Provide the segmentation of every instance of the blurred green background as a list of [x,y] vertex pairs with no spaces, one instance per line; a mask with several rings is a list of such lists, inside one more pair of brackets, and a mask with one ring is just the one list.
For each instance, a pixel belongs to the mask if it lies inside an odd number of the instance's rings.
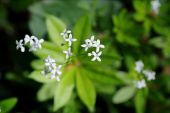
[[[6,110],[1,112],[18,113],[85,113],[125,113],[170,113],[170,52],[170,0],[159,0],[160,3],[159,12],[155,13],[152,9],[151,0],[0,0],[0,82],[0,111],[4,106]],[[47,25],[47,20],[50,20],[54,16],[65,24],[69,30],[73,30],[75,36],[84,36],[82,37],[94,35],[102,41],[100,42],[106,46],[103,52],[102,62],[98,63],[90,62],[90,59],[79,59],[83,65],[82,67],[74,66],[78,69],[83,69],[91,82],[89,83],[95,88],[94,92],[95,96],[91,99],[91,96],[84,100],[83,96],[87,96],[92,91],[87,89],[87,94],[82,95],[76,91],[76,87],[72,90],[70,99],[56,110],[53,110],[53,106],[57,106],[53,100],[53,99],[61,97],[54,97],[55,94],[48,94],[54,90],[53,86],[56,86],[56,83],[48,83],[40,81],[33,77],[35,74],[29,74],[39,68],[43,67],[39,63],[40,59],[47,56],[41,56],[41,53],[33,53],[26,52],[22,53],[16,50],[16,46],[15,41],[24,38],[25,34],[33,35],[48,40],[52,45],[53,41],[49,40],[49,33],[50,29]],[[134,74],[134,62],[140,59],[144,61],[145,67],[156,71],[156,80],[149,82],[147,89],[137,90],[133,90],[132,83]],[[90,34],[86,34],[81,27],[85,29],[90,29]],[[127,88],[122,93],[120,95],[120,89]],[[145,90],[147,90],[147,94],[143,94]],[[87,88],[92,86],[87,84]],[[78,90],[79,92],[79,85],[77,85]],[[35,59],[39,59],[37,63]],[[91,101],[95,105],[91,105]],[[51,45],[52,51],[54,48]],[[46,15],[53,15],[52,17]],[[76,35],[79,33],[83,35]],[[86,85],[86,81],[81,81],[85,83]]]

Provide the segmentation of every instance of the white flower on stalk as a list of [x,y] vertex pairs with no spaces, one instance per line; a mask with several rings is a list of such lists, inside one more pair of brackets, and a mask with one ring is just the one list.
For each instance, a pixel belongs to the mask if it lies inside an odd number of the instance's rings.
[[96,42],[95,40],[94,47],[96,47],[96,52],[99,52],[100,50],[100,48],[104,48],[104,45],[100,44],[100,40],[97,40]]
[[69,49],[66,51],[64,51],[62,52],[66,54],[66,59],[67,59],[71,56],[72,56],[71,48],[67,48]]
[[16,39],[16,44],[17,46],[16,47],[17,51],[20,47],[21,51],[21,52],[25,52],[25,47],[23,46],[24,44],[23,45],[23,40],[17,41]]
[[155,75],[157,74],[153,71],[148,70],[144,70],[143,73],[147,78],[147,80],[155,80]]
[[72,32],[70,30],[64,29],[64,30],[61,34],[60,32],[61,37],[62,35],[65,40],[67,36],[68,38],[68,34],[70,34]]
[[91,39],[87,39],[85,40],[85,44],[83,44],[80,46],[85,48],[85,52],[86,50],[87,52],[88,48],[91,48],[95,42],[94,40],[94,36],[91,36]]
[[140,60],[135,62],[136,66],[135,65],[135,69],[139,74],[141,72],[144,66],[143,62]]
[[42,47],[41,44],[45,41],[42,39],[38,40],[38,38],[34,37],[33,36],[34,40],[33,43],[31,39],[30,41],[30,45],[31,49],[30,47],[29,51],[36,51],[36,50],[41,48]]
[[55,69],[54,68],[51,72],[51,77],[49,78],[54,79],[55,77],[57,81],[61,81],[60,80],[59,76],[62,74],[61,69],[62,65],[57,66]]
[[71,46],[73,41],[74,42],[78,39],[74,39],[72,36],[72,34],[69,34],[69,37],[66,39],[64,40],[66,41],[70,44],[68,45]]
[[88,56],[93,56],[93,57],[91,61],[96,61],[94,60],[101,61],[100,57],[102,53],[103,52],[96,52],[92,51],[92,53],[88,53]]
[[160,13],[159,12],[159,8],[161,4],[160,4],[159,0],[153,0],[152,2],[151,0],[151,5],[152,11],[156,14]]
[[135,86],[136,84],[136,88],[141,89],[145,87],[146,87],[146,83],[144,79],[134,82],[136,83]]

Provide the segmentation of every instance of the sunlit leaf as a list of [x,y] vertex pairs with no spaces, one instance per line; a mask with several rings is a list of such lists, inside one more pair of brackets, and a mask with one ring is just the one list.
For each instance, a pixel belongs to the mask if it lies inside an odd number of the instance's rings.
[[79,69],[76,76],[76,85],[78,93],[78,94],[80,98],[87,107],[88,107],[89,111],[93,111],[94,109],[94,107],[96,99],[96,92],[94,86],[92,82],[84,72],[82,69]]
[[136,112],[137,113],[145,113],[145,109],[147,96],[147,89],[140,89],[142,90],[138,90],[134,99],[135,106]]
[[0,101],[0,111],[3,113],[9,113],[10,110],[15,106],[17,102],[17,98],[10,98]]
[[75,69],[75,68],[73,68],[67,72],[61,76],[63,76],[63,77],[60,82],[56,88],[54,96],[54,111],[56,111],[65,105],[69,100],[71,96],[74,86]]
[[63,32],[66,27],[66,25],[58,18],[54,16],[50,15],[48,15],[47,18],[46,22],[47,28],[48,33],[51,41],[52,41],[56,44],[59,46],[57,47],[66,48],[65,46],[61,46],[64,42],[63,36],[62,38],[60,34],[62,32]]
[[119,104],[127,101],[133,97],[135,93],[135,91],[136,91],[134,86],[127,86],[125,87],[124,87],[117,91],[115,95],[113,97],[113,103]]
[[36,70],[38,71],[34,71],[29,75],[29,79],[30,78],[38,82],[43,83],[47,83],[57,81],[54,79],[47,78],[41,74],[41,71]]
[[31,67],[38,70],[42,70],[44,68],[44,64],[43,60],[33,60],[31,63]]
[[45,101],[53,97],[54,95],[55,88],[57,87],[57,82],[54,81],[54,82],[47,83],[43,85],[40,89],[37,94],[37,97],[39,101]]
[[42,48],[37,51],[33,52],[35,55],[44,60],[44,59],[48,57],[49,54],[54,60],[55,58],[56,62],[61,63],[63,63],[65,61],[65,57],[62,51],[61,52],[57,52],[49,49]]

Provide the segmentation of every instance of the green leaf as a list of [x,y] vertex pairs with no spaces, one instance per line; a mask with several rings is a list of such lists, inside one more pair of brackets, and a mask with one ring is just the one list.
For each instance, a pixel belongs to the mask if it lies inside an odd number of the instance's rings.
[[135,105],[136,113],[145,113],[145,108],[147,96],[147,89],[141,89],[140,91],[139,89],[134,99]]
[[83,70],[79,69],[76,75],[76,85],[78,93],[78,94],[80,98],[87,107],[91,112],[94,111],[94,107],[96,99],[96,93],[95,88],[93,84],[90,79],[86,76]]
[[47,30],[51,41],[52,41],[60,47],[64,47],[66,46],[61,46],[62,43],[64,43],[64,41],[63,37],[60,36],[60,33],[63,32],[66,27],[66,25],[58,18],[54,16],[50,15],[48,15],[46,20]]
[[83,41],[85,38],[89,38],[91,34],[91,23],[89,17],[90,16],[84,16],[79,19],[74,28],[73,33],[74,38],[78,39],[76,40],[78,41],[74,42],[73,46],[73,50],[75,54],[79,52],[81,43],[83,43]]
[[55,88],[57,87],[57,82],[50,82],[52,83],[48,83],[44,84],[38,92],[37,95],[37,99],[40,101],[45,101],[53,97],[54,95]]
[[44,64],[43,60],[33,60],[31,63],[31,67],[38,70],[42,70],[44,68]]
[[166,42],[164,37],[155,37],[149,40],[149,44],[150,44],[158,48],[163,48],[165,46],[165,42]]
[[71,96],[74,86],[74,80],[75,72],[75,68],[67,72],[63,75],[62,75],[63,77],[60,82],[56,88],[54,96],[54,111],[56,111],[65,105],[69,100]]
[[44,59],[48,57],[48,55],[49,55],[56,60],[56,62],[60,63],[64,63],[65,59],[65,57],[63,53],[62,54],[62,50],[61,52],[57,52],[49,49],[42,48],[37,51],[33,52],[35,55],[42,59]]
[[124,87],[117,91],[117,92],[113,97],[113,101],[112,99],[113,103],[119,104],[127,101],[133,97],[135,92],[135,87],[133,86],[126,86]]
[[148,12],[149,14],[150,10],[150,1],[146,0],[135,0],[134,2],[133,0],[133,5],[136,11],[135,15],[134,16],[137,21],[143,21],[146,17]]
[[44,41],[42,44],[42,48],[44,48],[58,52],[62,52],[61,48],[54,43],[48,41]]
[[9,113],[10,110],[15,106],[17,102],[17,98],[13,98],[15,97],[11,98],[0,101],[0,111],[3,113]]
[[29,78],[33,79],[38,82],[43,83],[47,83],[57,81],[53,79],[47,78],[41,74],[41,71],[35,70],[37,71],[33,71],[29,76]]
[[[122,83],[118,78],[117,79],[115,75],[115,77],[111,76],[108,75],[108,73],[99,72],[96,70],[84,68],[84,73],[90,78],[94,81],[100,83],[100,84],[104,84],[107,85],[105,84],[110,85],[117,85],[121,83]],[[99,69],[102,70],[102,68]],[[111,75],[113,73],[109,74]]]
[[29,22],[29,27],[31,31],[32,34],[40,38],[41,38],[45,35],[46,31],[46,26],[43,18],[34,14],[33,15],[32,13],[31,18]]

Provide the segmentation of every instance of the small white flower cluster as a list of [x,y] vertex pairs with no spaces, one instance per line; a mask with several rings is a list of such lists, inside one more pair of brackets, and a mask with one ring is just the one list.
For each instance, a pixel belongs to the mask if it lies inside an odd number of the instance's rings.
[[69,47],[67,51],[65,50],[62,52],[66,54],[66,59],[68,59],[71,55],[72,57],[71,47],[73,42],[74,42],[78,39],[73,38],[70,30],[66,30],[66,29],[60,34],[67,43],[68,41],[68,45]]
[[[155,80],[155,75],[157,74],[153,71],[149,70],[145,70],[143,69],[144,65],[142,61],[140,60],[134,63],[136,64],[135,69],[139,74],[143,74],[148,81]],[[145,79],[141,79],[141,80],[135,82],[137,88],[140,89],[146,87],[146,84]]]
[[152,9],[151,10],[156,14],[160,13],[159,12],[159,8],[161,4],[160,4],[159,0],[152,0],[151,3],[151,7]]
[[41,44],[45,41],[42,39],[39,40],[37,37],[33,36],[25,35],[25,37],[23,41],[22,39],[19,41],[16,40],[16,46],[17,44],[16,49],[18,49],[16,50],[21,49],[21,52],[25,52],[25,47],[23,46],[29,44],[30,48],[29,51],[31,52],[32,51],[36,51],[36,50],[41,48]]
[[48,75],[50,74],[50,79],[54,79],[54,78],[58,81],[60,81],[60,75],[62,74],[61,69],[62,65],[60,65],[56,66],[56,61],[52,58],[49,56],[43,61],[45,62],[45,66],[43,71],[41,71],[41,75],[42,73],[45,77],[49,77]]
[[101,61],[100,57],[102,53],[100,50],[102,48],[104,48],[104,45],[100,44],[100,40],[98,39],[99,40],[94,40],[94,36],[90,36],[92,37],[90,39],[86,39],[85,42],[85,44],[83,44],[80,46],[85,48],[85,52],[86,51],[90,48],[96,48],[96,50],[91,52],[92,53],[88,53],[88,56],[92,56],[94,57],[90,60],[93,61],[97,61],[95,60],[100,61]]

